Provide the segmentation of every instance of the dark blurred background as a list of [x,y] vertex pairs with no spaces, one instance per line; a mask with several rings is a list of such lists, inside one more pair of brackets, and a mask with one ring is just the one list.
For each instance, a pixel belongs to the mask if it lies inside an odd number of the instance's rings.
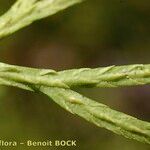
[[[150,0],[108,0],[87,0],[86,2],[72,7],[45,19],[40,20],[8,37],[0,41],[0,62],[31,67],[46,68],[61,70],[73,68],[90,67],[92,68],[97,67],[113,65],[138,64],[143,63],[145,64],[150,63]],[[89,123],[82,119],[67,112],[58,106],[51,100],[43,94],[29,92],[14,88],[0,86],[0,138],[2,139],[23,141],[28,139],[37,140],[42,140],[49,139],[53,140],[72,139],[77,140],[77,147],[67,149],[92,150],[149,150],[150,146],[135,141],[129,140],[114,134],[104,129],[99,128],[94,125]],[[146,121],[150,121],[150,86],[141,86],[134,87],[111,89],[75,89],[79,92],[98,101],[108,105],[115,109],[129,114]],[[0,14],[3,14],[15,1],[13,0],[0,0]],[[55,149],[55,147],[51,148],[39,148],[30,148],[29,149],[44,150]],[[20,150],[24,150],[29,148],[22,146],[14,149]],[[62,150],[67,148],[58,148]]]

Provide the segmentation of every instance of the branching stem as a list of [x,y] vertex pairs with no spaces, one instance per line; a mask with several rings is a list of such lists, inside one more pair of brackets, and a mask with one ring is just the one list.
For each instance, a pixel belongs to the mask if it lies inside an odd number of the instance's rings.
[[[57,72],[53,70],[47,69],[36,69],[32,68],[22,67],[0,63],[0,85],[12,86],[35,92],[39,91],[47,95],[51,98],[57,103],[64,108],[70,112],[78,115],[100,127],[105,128],[115,133],[131,139],[134,139],[141,142],[150,144],[150,123],[148,122],[142,121],[133,117],[117,111],[111,109],[107,106],[94,101],[81,95],[76,92],[71,90],[71,88],[76,86],[85,87],[121,87],[128,86],[143,85],[150,84],[150,64],[146,65],[138,65],[116,66],[105,67],[93,69],[87,68],[75,69]],[[46,17],[66,8],[74,4],[83,1],[81,0],[17,0],[10,10],[0,18],[0,38],[4,37],[26,26],[39,19]]]
[[150,65],[138,65],[120,66],[116,66],[106,67],[94,69],[76,69],[57,72],[53,70],[45,69],[38,69],[22,67],[16,66],[0,63],[0,84],[4,85],[13,86],[32,91],[40,91],[53,99],[57,103],[64,108],[70,112],[76,114],[93,123],[100,127],[102,127],[112,131],[117,134],[122,135],[128,138],[137,140],[146,143],[150,144],[150,123],[142,121],[130,116],[120,112],[111,109],[107,106],[94,101],[87,98],[71,90],[72,86],[89,86],[104,87],[112,87],[137,85],[150,84]]

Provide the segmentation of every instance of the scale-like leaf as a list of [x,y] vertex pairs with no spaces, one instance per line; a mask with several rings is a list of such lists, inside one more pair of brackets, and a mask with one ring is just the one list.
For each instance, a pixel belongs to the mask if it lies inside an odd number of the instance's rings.
[[[87,98],[69,89],[73,86],[81,86],[89,85],[96,86],[102,83],[102,87],[108,87],[108,85],[112,85],[110,87],[133,85],[150,84],[150,65],[137,65],[105,67],[101,68],[93,69],[79,69],[69,70],[58,72],[53,70],[43,69],[36,69],[16,66],[0,63],[0,84],[3,85],[13,86],[32,91],[37,92],[35,91],[40,91],[50,97],[57,103],[64,108],[70,112],[76,114],[93,123],[100,127],[102,127],[112,131],[117,134],[122,135],[128,138],[137,140],[141,142],[150,144],[150,123],[148,122],[142,121],[130,116],[120,112],[111,109],[107,106],[94,101]],[[97,81],[93,84],[94,80]]]
[[0,38],[1,38],[10,34],[30,24],[35,21],[40,19],[51,15],[56,13],[57,12],[66,8],[82,1],[83,0],[17,0],[15,4],[11,7],[11,9],[0,18]]

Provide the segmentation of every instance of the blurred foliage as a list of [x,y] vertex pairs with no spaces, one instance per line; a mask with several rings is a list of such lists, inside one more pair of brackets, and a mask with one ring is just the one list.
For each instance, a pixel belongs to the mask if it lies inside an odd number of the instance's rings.
[[[111,0],[107,1],[103,0],[86,0],[88,1],[70,8],[51,17],[38,21],[10,36],[0,41],[0,60],[7,63],[26,66],[48,68],[59,70],[73,68],[106,66],[114,64],[116,65],[142,63],[149,63],[150,49],[150,0],[134,0],[130,1],[124,0]],[[20,141],[27,139],[31,139],[35,140],[40,139],[76,139],[78,142],[78,146],[76,149],[82,150],[93,149],[97,150],[101,149],[106,150],[148,150],[150,146],[133,141],[128,140],[119,136],[115,135],[108,131],[96,127],[79,118],[68,113],[52,102],[46,97],[40,94],[35,94],[17,89],[12,88],[0,87],[0,138],[7,139],[16,139]],[[148,85],[143,87],[138,87],[114,89],[75,89],[78,91],[90,97],[94,97],[104,103],[114,108],[144,120],[150,121],[150,93],[149,95],[150,88]],[[4,13],[11,5],[15,0],[0,0],[0,14]],[[21,147],[22,150],[28,148],[24,147]],[[54,117],[52,119],[52,113]]]

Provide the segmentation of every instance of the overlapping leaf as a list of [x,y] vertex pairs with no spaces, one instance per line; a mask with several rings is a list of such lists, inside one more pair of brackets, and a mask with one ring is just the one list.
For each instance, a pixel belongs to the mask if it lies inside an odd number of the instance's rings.
[[57,12],[66,8],[82,1],[83,0],[17,0],[15,4],[11,7],[11,9],[0,18],[0,38],[1,38],[14,32],[30,24],[35,21],[40,19],[51,15],[56,13]]

